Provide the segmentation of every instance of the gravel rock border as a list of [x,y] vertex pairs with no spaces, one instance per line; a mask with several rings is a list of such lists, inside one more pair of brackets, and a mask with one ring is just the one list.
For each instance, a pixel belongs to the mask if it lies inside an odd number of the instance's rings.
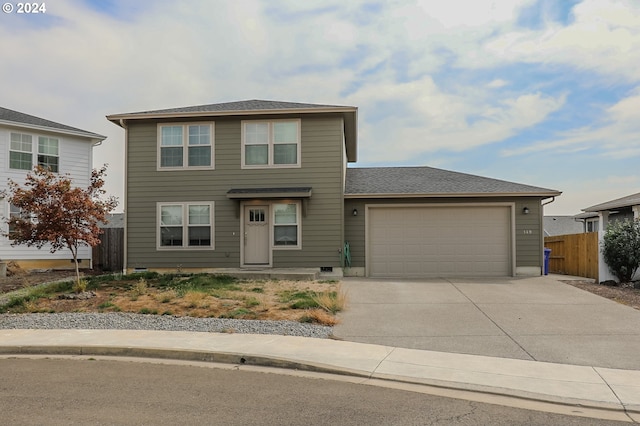
[[269,334],[321,338],[330,338],[332,334],[332,327],[289,321],[270,321],[212,318],[201,318],[149,315],[125,313],[37,313],[35,314],[0,314],[0,329],[103,329],[179,331],[250,334]]

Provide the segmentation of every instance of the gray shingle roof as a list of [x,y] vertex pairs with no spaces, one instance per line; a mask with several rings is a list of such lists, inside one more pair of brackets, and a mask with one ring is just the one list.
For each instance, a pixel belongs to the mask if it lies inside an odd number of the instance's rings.
[[374,196],[391,195],[405,195],[412,196],[421,195],[442,196],[459,195],[501,195],[505,194],[520,195],[553,196],[560,195],[559,191],[468,174],[427,167],[381,167],[377,168],[347,168],[345,196],[357,196],[370,195]]
[[599,204],[583,209],[583,211],[588,212],[595,212],[602,211],[624,207],[636,205],[640,205],[640,193],[636,193],[621,198],[609,201]]
[[101,229],[102,228],[124,228],[124,213],[112,213],[107,216],[108,221],[105,223],[100,224]]
[[574,216],[544,216],[543,220],[544,234],[547,236],[563,235],[580,233],[584,231],[584,224],[576,219]]
[[264,114],[284,115],[291,114],[332,113],[341,114],[344,120],[345,143],[348,161],[354,163],[357,159],[357,107],[347,106],[301,103],[280,101],[254,100],[241,101],[175,108],[107,115],[107,119],[119,126],[126,127],[125,122],[129,120],[154,119],[190,118],[232,116],[256,116]]
[[144,111],[136,112],[125,114],[114,114],[117,115],[144,115],[194,113],[213,113],[243,111],[275,111],[290,110],[313,109],[350,108],[355,108],[353,107],[333,105],[327,105],[263,100],[245,100],[222,103],[184,107]]
[[33,128],[33,127],[50,129],[54,131],[62,131],[65,133],[70,133],[79,134],[87,137],[101,139],[105,139],[106,137],[98,134],[62,124],[27,114],[2,107],[0,107],[0,121],[15,123],[15,124]]

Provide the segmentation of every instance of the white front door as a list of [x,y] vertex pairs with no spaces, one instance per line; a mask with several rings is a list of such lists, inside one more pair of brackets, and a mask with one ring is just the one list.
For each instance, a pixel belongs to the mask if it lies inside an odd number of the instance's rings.
[[252,205],[244,207],[244,265],[266,265],[270,264],[269,257],[269,206],[261,206]]

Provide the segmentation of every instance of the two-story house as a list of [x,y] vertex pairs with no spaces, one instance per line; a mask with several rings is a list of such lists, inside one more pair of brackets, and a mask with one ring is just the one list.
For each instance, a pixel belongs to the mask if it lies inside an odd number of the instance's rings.
[[[23,185],[26,176],[37,165],[44,166],[57,173],[69,175],[77,186],[89,186],[92,168],[92,149],[107,137],[98,134],[5,108],[0,107],[0,190],[6,190],[10,179]],[[73,260],[70,253],[66,249],[52,254],[47,246],[40,249],[23,245],[11,246],[11,240],[4,236],[0,236],[0,260],[5,261],[16,261],[23,269],[62,268],[74,268]],[[91,267],[91,247],[82,247],[79,251],[80,267]],[[5,199],[0,204],[0,217],[8,218],[13,214],[20,214]],[[2,233],[8,233],[7,223],[3,222]]]
[[404,168],[348,168],[357,158],[357,107],[252,100],[237,102],[109,115],[107,119],[125,129],[126,182],[125,201],[125,269],[213,271],[218,268],[310,268],[354,275],[381,276],[513,275],[520,273],[541,274],[542,260],[542,201],[561,194],[557,191],[426,167]]

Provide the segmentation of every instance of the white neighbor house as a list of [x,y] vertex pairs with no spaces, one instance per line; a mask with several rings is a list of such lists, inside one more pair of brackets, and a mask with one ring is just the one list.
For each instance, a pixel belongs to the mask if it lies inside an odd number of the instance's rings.
[[[92,168],[92,149],[107,137],[101,135],[8,109],[0,107],[0,190],[7,190],[9,178],[23,185],[26,175],[37,165],[43,165],[62,175],[67,174],[72,178],[75,185],[85,187],[89,185]],[[51,254],[47,245],[41,249],[24,245],[11,246],[11,240],[0,234],[0,260],[5,262],[16,261],[23,269],[74,268],[73,259],[69,250],[61,250]],[[3,234],[9,230],[5,219],[14,211],[5,199],[1,199],[0,204],[0,228]],[[81,267],[91,267],[91,247],[84,247],[79,250],[78,256]]]

